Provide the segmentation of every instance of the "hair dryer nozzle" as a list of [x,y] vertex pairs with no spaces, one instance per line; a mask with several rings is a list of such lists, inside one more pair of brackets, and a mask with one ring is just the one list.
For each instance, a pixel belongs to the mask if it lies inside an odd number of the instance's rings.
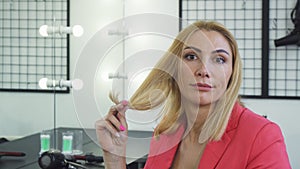
[[292,33],[284,37],[274,40],[274,43],[276,47],[280,46],[291,45],[295,44],[299,46],[300,46],[300,34],[298,33],[293,33],[292,31]]

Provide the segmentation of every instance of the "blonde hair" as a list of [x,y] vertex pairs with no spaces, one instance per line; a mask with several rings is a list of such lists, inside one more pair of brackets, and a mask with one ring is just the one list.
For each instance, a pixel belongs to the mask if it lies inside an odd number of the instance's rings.
[[[241,75],[242,73],[240,56],[238,50],[238,46],[234,37],[222,24],[212,21],[197,21],[184,29],[179,33],[168,50],[156,65],[141,85],[129,100],[130,108],[138,110],[147,110],[158,107],[163,104],[163,108],[161,112],[163,117],[153,133],[157,136],[164,132],[170,131],[178,126],[177,123],[180,117],[183,113],[181,109],[181,96],[180,91],[175,79],[178,71],[178,64],[181,60],[181,56],[184,44],[188,37],[192,35],[195,31],[199,30],[216,31],[223,35],[229,43],[232,53],[233,61],[232,70],[232,74],[225,93],[218,101],[212,113],[209,114],[202,128],[199,141],[203,143],[207,141],[213,140],[215,141],[220,140],[225,131],[234,105],[238,98],[238,94],[242,79]],[[110,94],[111,100],[116,103],[119,103],[116,95]],[[158,90],[159,92],[154,92]]]

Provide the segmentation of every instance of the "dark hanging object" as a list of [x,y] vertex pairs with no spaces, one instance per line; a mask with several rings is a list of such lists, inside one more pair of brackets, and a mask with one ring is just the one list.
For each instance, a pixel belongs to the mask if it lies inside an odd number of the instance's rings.
[[295,8],[292,10],[291,15],[291,19],[294,24],[294,29],[291,33],[286,36],[279,39],[274,40],[275,45],[276,47],[280,46],[291,45],[295,45],[300,46],[300,4],[299,0],[297,0],[297,2]]

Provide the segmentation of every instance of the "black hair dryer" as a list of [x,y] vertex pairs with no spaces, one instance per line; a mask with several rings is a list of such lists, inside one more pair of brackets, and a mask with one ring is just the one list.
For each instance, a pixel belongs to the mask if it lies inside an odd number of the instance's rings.
[[300,4],[299,0],[297,0],[295,8],[292,10],[291,15],[291,19],[294,24],[295,28],[294,29],[291,33],[284,37],[274,40],[274,43],[276,47],[280,46],[291,45],[295,45],[300,46]]
[[43,152],[39,158],[38,161],[38,163],[41,169],[70,169],[68,168],[77,169],[87,169],[87,167],[77,162],[78,160],[82,160],[86,162],[87,163],[101,163],[103,162],[103,158],[102,156],[86,155],[66,155],[57,150],[48,150],[50,151]]

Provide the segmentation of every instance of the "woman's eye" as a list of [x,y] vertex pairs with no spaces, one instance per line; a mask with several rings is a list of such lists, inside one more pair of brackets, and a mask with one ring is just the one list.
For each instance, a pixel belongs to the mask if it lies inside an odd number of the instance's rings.
[[225,62],[225,59],[222,57],[218,56],[217,58],[216,56],[216,62],[222,64],[226,63]]
[[185,59],[190,60],[195,60],[199,58],[194,54],[186,54],[184,57]]

